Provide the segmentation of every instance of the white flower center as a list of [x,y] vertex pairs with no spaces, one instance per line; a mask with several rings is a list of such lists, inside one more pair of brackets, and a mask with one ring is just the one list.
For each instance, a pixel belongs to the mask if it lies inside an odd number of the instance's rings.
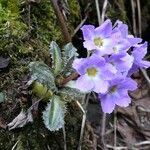
[[113,50],[114,53],[117,53],[118,51],[116,47],[114,47]]

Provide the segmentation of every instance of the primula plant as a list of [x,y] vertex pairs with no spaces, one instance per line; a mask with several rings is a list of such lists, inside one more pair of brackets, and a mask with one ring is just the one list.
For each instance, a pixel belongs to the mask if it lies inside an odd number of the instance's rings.
[[84,92],[88,92],[95,91],[99,96],[99,101],[100,99],[102,109],[104,113],[110,113],[114,110],[116,105],[124,107],[128,106],[131,101],[131,99],[128,94],[128,91],[134,91],[137,87],[137,83],[131,79],[131,75],[135,72],[142,68],[147,68],[150,66],[150,62],[143,60],[144,57],[147,52],[147,42],[143,43],[141,38],[136,38],[132,35],[128,35],[128,26],[122,22],[118,20],[112,28],[112,23],[108,18],[102,25],[96,28],[92,25],[84,25],[81,29],[83,33],[84,43],[83,43],[89,54],[89,57],[85,58],[75,59],[73,63],[73,68],[77,71],[80,76],[75,83],[75,87]]
[[[147,42],[143,43],[142,38],[137,38],[132,35],[128,35],[128,26],[122,22],[118,20],[112,27],[112,23],[108,18],[102,25],[96,28],[92,25],[84,25],[81,29],[83,33],[83,37],[84,41],[83,46],[87,49],[88,55],[86,58],[77,58],[78,56],[76,48],[70,43],[69,43],[63,47],[62,51],[59,47],[55,42],[51,42],[50,51],[52,62],[51,68],[42,62],[31,62],[29,65],[29,69],[31,76],[30,80],[28,81],[28,85],[32,87],[32,91],[42,100],[47,102],[47,106],[43,113],[43,120],[45,125],[50,131],[54,131],[59,129],[64,126],[64,119],[66,111],[66,104],[74,100],[76,101],[82,98],[88,93],[93,92],[97,93],[102,109],[104,113],[112,113],[116,105],[123,107],[127,107],[131,103],[131,99],[128,94],[129,91],[133,91],[137,88],[137,84],[131,77],[131,75],[140,69],[144,68],[148,68],[150,66],[150,62],[143,60],[143,59],[147,52]],[[32,121],[31,116],[28,120],[28,123]],[[32,115],[28,113],[29,116]],[[9,124],[10,127],[12,124]]]
[[77,89],[70,89],[72,88],[66,86],[65,83],[67,83],[66,78],[70,76],[69,80],[72,80],[70,79],[74,71],[72,68],[72,63],[74,59],[78,56],[76,48],[70,43],[64,46],[62,54],[59,46],[55,43],[57,42],[51,42],[50,48],[50,52],[52,61],[52,65],[51,68],[44,63],[42,62],[31,62],[29,65],[29,69],[31,74],[31,78],[28,83],[28,85],[31,85],[34,93],[43,100],[48,102],[47,106],[44,112],[43,113],[43,120],[45,125],[50,131],[54,131],[59,129],[63,127],[64,125],[64,119],[66,111],[66,103],[76,99],[81,99],[84,95],[84,93],[82,93]]

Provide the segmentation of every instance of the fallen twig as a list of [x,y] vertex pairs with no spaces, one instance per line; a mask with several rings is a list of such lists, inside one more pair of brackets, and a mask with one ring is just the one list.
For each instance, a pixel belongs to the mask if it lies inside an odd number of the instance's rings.
[[58,19],[61,30],[65,43],[67,43],[71,42],[71,37],[68,31],[68,29],[63,15],[62,14],[58,5],[58,0],[52,0],[53,7],[55,11],[56,15]]

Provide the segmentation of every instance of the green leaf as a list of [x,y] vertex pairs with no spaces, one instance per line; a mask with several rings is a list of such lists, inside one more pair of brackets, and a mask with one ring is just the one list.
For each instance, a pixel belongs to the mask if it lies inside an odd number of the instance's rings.
[[60,98],[61,96],[63,100],[67,102],[70,102],[74,100],[74,101],[77,100],[81,100],[83,97],[84,99],[85,93],[80,92],[80,90],[74,88],[66,87],[65,87],[61,89],[58,94],[60,95]]
[[73,57],[69,59],[67,63],[63,68],[61,73],[63,76],[67,76],[75,71],[74,70],[72,67],[72,64],[74,60],[74,57]]
[[31,75],[31,79],[29,82],[33,83],[31,81],[35,81],[35,80],[44,85],[48,87],[47,88],[53,91],[53,92],[56,91],[57,91],[57,89],[55,83],[55,79],[53,74],[50,69],[45,63],[41,62],[32,62],[29,64],[29,68]]
[[73,72],[72,65],[72,64],[74,60],[78,55],[77,50],[73,45],[72,43],[69,43],[65,45],[63,49],[63,69],[62,74],[67,74],[69,72]]
[[32,89],[33,93],[37,96],[43,99],[44,100],[49,100],[49,99],[53,94],[54,93],[50,90],[48,90],[47,86],[44,85],[36,81],[34,83],[33,81]]
[[2,92],[0,92],[0,103],[4,102],[5,100],[5,94]]
[[65,106],[65,102],[61,101],[59,96],[54,95],[50,100],[50,101],[47,106],[45,111],[43,113],[43,118],[45,126],[51,131],[56,131],[58,130],[64,126],[64,119],[66,110]]
[[66,44],[63,49],[64,51],[64,58],[65,56],[67,61],[68,60],[72,58],[73,57],[77,57],[78,55],[77,50],[73,45],[71,42],[67,44]]
[[56,75],[60,74],[58,73],[61,72],[62,68],[62,64],[61,51],[59,47],[56,42],[52,41],[50,45],[50,52],[52,59],[52,67],[55,75]]

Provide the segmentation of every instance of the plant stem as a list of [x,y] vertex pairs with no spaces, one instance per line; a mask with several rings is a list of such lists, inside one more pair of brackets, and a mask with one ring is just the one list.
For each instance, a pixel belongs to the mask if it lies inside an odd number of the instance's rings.
[[72,80],[77,78],[79,76],[77,72],[72,73],[70,76],[69,76],[61,81],[59,84],[59,85],[63,86],[64,85],[68,82]]
[[59,22],[59,23],[63,37],[65,43],[67,43],[71,42],[71,37],[68,31],[68,29],[63,15],[62,14],[58,5],[58,0],[52,0],[53,7]]

